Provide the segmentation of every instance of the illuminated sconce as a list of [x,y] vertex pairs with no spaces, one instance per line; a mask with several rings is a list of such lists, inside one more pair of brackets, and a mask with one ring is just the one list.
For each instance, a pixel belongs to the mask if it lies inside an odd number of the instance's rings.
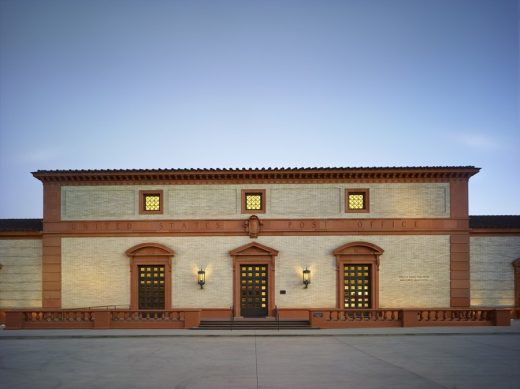
[[205,283],[205,270],[203,270],[202,265],[201,267],[197,274],[197,282],[202,290]]
[[305,288],[308,288],[308,286],[311,282],[310,276],[311,272],[307,267],[303,270],[303,283],[305,286]]

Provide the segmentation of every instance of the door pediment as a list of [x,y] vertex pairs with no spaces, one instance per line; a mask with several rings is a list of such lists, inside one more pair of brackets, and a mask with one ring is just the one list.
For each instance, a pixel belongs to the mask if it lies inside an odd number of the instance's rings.
[[276,250],[256,242],[253,242],[237,248],[228,252],[232,256],[278,256],[278,251]]
[[337,256],[340,255],[374,255],[378,256],[383,254],[384,250],[374,244],[366,242],[351,242],[340,247],[334,250],[333,254]]
[[126,255],[130,257],[153,256],[167,256],[171,257],[175,255],[175,252],[169,248],[161,244],[157,243],[143,243],[132,247],[126,251]]

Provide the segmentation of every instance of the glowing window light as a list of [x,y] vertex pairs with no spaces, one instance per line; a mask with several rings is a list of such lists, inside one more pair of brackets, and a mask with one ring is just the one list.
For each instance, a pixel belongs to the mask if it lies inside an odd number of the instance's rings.
[[349,209],[360,210],[366,209],[365,208],[365,197],[363,193],[353,193],[348,195],[348,205]]
[[145,195],[144,199],[145,207],[144,205],[145,211],[160,211],[160,196],[156,194],[152,195]]
[[246,210],[262,210],[262,195],[258,193],[254,194],[246,194]]

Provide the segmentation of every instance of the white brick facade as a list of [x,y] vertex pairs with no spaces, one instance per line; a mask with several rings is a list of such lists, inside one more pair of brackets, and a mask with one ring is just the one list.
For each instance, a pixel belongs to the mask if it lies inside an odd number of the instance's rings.
[[514,306],[514,275],[512,263],[514,260],[520,258],[520,237],[500,237],[487,236],[483,237],[470,237],[470,266],[471,288],[471,305],[484,307],[493,306]]
[[41,307],[42,303],[42,265],[41,261],[42,253],[42,243],[40,239],[21,240],[0,240],[0,263],[2,266],[0,273],[0,308],[26,308]]
[[[336,261],[332,251],[345,243],[361,240],[378,245],[386,251],[381,257],[379,298],[381,307],[449,307],[449,236],[409,236],[300,236],[296,237],[264,236],[254,241],[280,251],[275,261],[275,304],[281,308],[332,308],[336,306]],[[135,245],[147,242],[161,243],[174,250],[176,254],[172,263],[172,305],[176,308],[228,308],[232,305],[233,287],[233,267],[229,251],[250,242],[249,237],[179,237],[127,238],[65,238],[62,242],[62,303],[64,308],[73,308],[106,305],[119,305],[128,306],[130,302],[130,266],[125,251]],[[196,283],[196,273],[200,265],[206,268],[206,286],[202,291]],[[307,290],[302,288],[302,270],[306,265],[312,271],[312,283]],[[279,290],[287,290],[285,295],[279,294]]]
[[[265,189],[267,198],[265,218],[292,218],[323,217],[348,218],[450,218],[450,192],[448,183],[400,183],[374,184],[347,184],[249,185],[218,185],[132,186],[128,185],[112,186],[63,186],[62,191],[61,213],[63,220],[107,220],[166,219],[233,219],[244,217],[241,213],[241,189]],[[164,213],[159,215],[139,215],[139,190],[158,190],[164,190]],[[345,213],[345,189],[361,188],[369,189],[370,213]]]

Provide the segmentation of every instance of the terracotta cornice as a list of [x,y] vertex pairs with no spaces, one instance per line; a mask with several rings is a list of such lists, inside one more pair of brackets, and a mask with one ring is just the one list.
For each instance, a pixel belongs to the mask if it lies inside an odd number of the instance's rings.
[[132,184],[213,184],[242,183],[304,183],[327,182],[440,182],[454,180],[467,180],[481,169],[473,166],[463,166],[461,167],[379,167],[345,168],[273,168],[261,169],[167,169],[145,170],[61,170],[49,171],[41,170],[32,173],[34,177],[45,183],[61,183],[71,185],[97,185],[117,183]]
[[34,231],[2,231],[4,232],[0,232],[0,239],[6,240],[7,239],[42,239],[43,233],[44,232]]
[[473,236],[520,236],[520,228],[470,228],[470,235]]

